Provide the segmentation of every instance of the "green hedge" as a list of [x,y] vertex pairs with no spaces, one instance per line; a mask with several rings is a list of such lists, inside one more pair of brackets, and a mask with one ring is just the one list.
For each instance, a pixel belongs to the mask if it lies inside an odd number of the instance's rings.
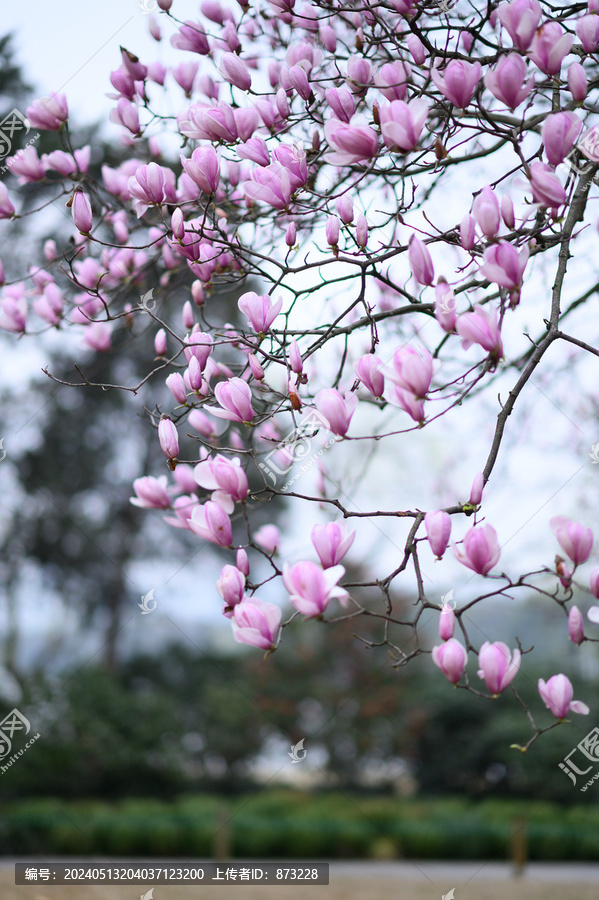
[[520,817],[525,819],[530,860],[599,861],[599,807],[560,807],[553,805],[494,800],[477,803],[451,799],[421,801],[339,794],[312,795],[286,791],[272,791],[231,801],[207,795],[180,798],[171,803],[131,800],[113,805],[97,802],[64,802],[48,800],[7,805],[0,814],[0,844],[5,854],[21,855],[32,854],[210,858],[215,848],[215,834],[232,856],[239,858],[337,858],[508,859],[514,822]]

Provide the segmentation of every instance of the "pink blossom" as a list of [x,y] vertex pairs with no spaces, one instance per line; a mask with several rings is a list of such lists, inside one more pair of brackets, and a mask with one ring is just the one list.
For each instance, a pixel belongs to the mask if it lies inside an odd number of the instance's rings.
[[575,605],[571,607],[568,618],[568,626],[570,639],[576,644],[579,645],[584,641],[583,619],[582,615],[578,607]]
[[236,376],[227,381],[217,384],[214,391],[216,399],[221,408],[206,407],[206,411],[218,417],[246,424],[250,423],[254,415],[251,401],[252,397],[251,391],[246,382]]
[[495,530],[490,524],[472,527],[466,534],[462,546],[453,543],[453,549],[456,559],[464,565],[479,574],[486,576],[493,567],[498,563],[500,555],[500,548]]
[[121,125],[127,129],[133,135],[138,135],[140,132],[139,114],[136,106],[131,103],[128,99],[124,97],[119,100],[116,108],[111,110],[110,115],[110,120],[116,124]]
[[165,180],[165,169],[154,162],[138,167],[134,176],[128,178],[128,188],[134,203],[138,217],[146,211],[149,205],[161,204],[166,198]]
[[90,349],[100,352],[105,352],[109,350],[111,345],[111,329],[109,324],[105,322],[94,322],[86,328],[83,340],[83,344]]
[[271,298],[267,295],[259,295],[252,291],[243,294],[238,301],[238,307],[246,316],[251,327],[258,333],[266,333],[269,329],[281,310],[283,301],[282,296],[277,302],[273,304]]
[[444,603],[439,618],[439,635],[442,641],[447,641],[453,638],[455,626],[455,615],[454,610],[449,603]]
[[250,568],[247,553],[243,548],[239,548],[236,553],[236,566],[242,573],[247,578],[249,575]]
[[541,8],[538,0],[513,0],[513,2],[501,4],[498,9],[498,16],[501,23],[506,29],[511,37],[515,47],[521,50],[525,50],[529,47],[541,18]]
[[277,161],[268,166],[255,169],[250,173],[250,180],[244,184],[244,189],[247,199],[265,203],[277,209],[283,210],[288,207],[293,191],[289,171]]
[[178,49],[194,52],[203,55],[207,55],[210,51],[209,41],[203,28],[199,23],[195,23],[191,21],[186,21],[180,28],[177,34],[171,37],[171,42],[172,46]]
[[582,65],[577,62],[572,62],[568,68],[567,80],[569,89],[574,100],[579,103],[583,102],[587,95],[587,79],[585,71]]
[[171,419],[165,417],[160,420],[158,427],[158,435],[161,448],[167,459],[172,460],[177,458],[179,451],[179,446],[177,430]]
[[276,551],[279,546],[281,537],[279,529],[275,525],[267,524],[262,526],[254,533],[253,537],[255,542],[264,549],[267,553],[272,554]]
[[431,77],[437,87],[446,99],[459,109],[465,109],[471,101],[475,90],[481,79],[482,70],[480,63],[471,63],[454,59],[449,62],[442,75],[437,68],[431,69]]
[[515,216],[513,202],[508,195],[504,195],[501,200],[501,216],[507,228],[512,229],[515,227]]
[[345,568],[339,564],[324,570],[312,562],[306,561],[290,566],[287,562],[283,569],[283,582],[290,595],[290,602],[300,613],[308,617],[322,616],[332,598],[337,598],[345,606],[349,595],[344,589],[338,586],[338,582],[345,572]]
[[573,688],[569,679],[563,673],[552,676],[546,683],[542,678],[538,682],[538,689],[541,697],[546,706],[556,718],[563,719],[571,712],[585,715],[590,712],[588,706],[580,701],[573,701]]
[[48,130],[58,130],[68,117],[68,105],[66,96],[63,94],[51,94],[50,96],[37,100],[30,106],[26,109],[26,115],[33,127]]
[[564,516],[557,516],[550,519],[550,526],[554,531],[563,550],[576,566],[588,561],[593,545],[593,533],[591,529]]
[[191,93],[198,71],[199,66],[198,62],[192,61],[180,63],[171,70],[174,79],[189,97]]
[[161,356],[165,356],[167,351],[166,334],[165,329],[159,329],[156,334],[154,343],[156,355],[159,357]]
[[478,506],[481,502],[485,482],[483,473],[479,472],[475,477],[472,484],[469,500],[470,506]]
[[5,291],[4,295],[0,301],[0,329],[15,333],[25,333],[27,314],[27,301],[23,290],[19,286]]
[[391,100],[403,100],[406,94],[407,83],[411,75],[411,68],[408,64],[398,60],[397,62],[384,64],[374,77],[374,83],[386,99]]
[[441,559],[448,545],[451,533],[451,517],[444,511],[440,510],[426,513],[424,520],[428,541],[432,551],[436,557]]
[[383,396],[385,381],[384,375],[382,371],[382,361],[377,357],[372,354],[366,354],[359,359],[355,365],[355,371],[357,376],[364,385],[374,396],[379,398]]
[[187,338],[187,345],[184,350],[184,354],[188,363],[193,356],[197,359],[202,372],[206,366],[213,348],[213,340],[210,334],[197,331],[191,333]]
[[463,249],[468,250],[472,250],[476,243],[475,219],[471,215],[467,214],[462,220],[460,224],[460,242]]
[[454,333],[457,319],[455,294],[444,279],[440,277],[435,287],[435,317],[443,330],[447,333]]
[[389,149],[405,153],[413,151],[417,146],[429,112],[429,105],[424,99],[417,99],[407,103],[401,100],[393,100],[387,105],[381,106],[380,111],[381,131],[385,144]]
[[198,147],[193,152],[190,159],[181,156],[181,161],[184,171],[201,190],[210,195],[215,193],[218,187],[220,178],[220,167],[218,157],[213,147]]
[[268,166],[271,161],[268,147],[264,139],[260,137],[256,137],[250,139],[241,145],[237,147],[237,154],[240,158],[250,160],[261,166]]
[[590,589],[593,596],[597,599],[599,599],[599,567],[595,567],[592,571],[590,575]]
[[327,420],[330,431],[342,437],[346,435],[358,402],[358,396],[353,392],[345,399],[336,388],[321,389],[316,396],[316,405],[318,410]]
[[572,112],[560,112],[547,116],[542,127],[542,137],[548,162],[553,166],[557,166],[567,157],[582,129],[582,121]]
[[[593,14],[583,16],[576,21],[576,33],[580,40],[585,53],[591,54],[596,52],[599,41],[599,17]],[[30,118],[29,113],[28,109],[28,117]]]
[[325,228],[325,238],[330,247],[337,247],[339,239],[340,229],[340,222],[337,216],[329,215]]
[[168,509],[171,505],[171,500],[167,488],[167,476],[161,476],[157,478],[150,476],[145,476],[134,480],[133,486],[136,496],[130,499],[130,503],[136,507],[149,509],[153,508],[158,509]]
[[251,87],[251,75],[245,62],[235,53],[227,52],[221,57],[220,66],[220,71],[224,78],[231,84],[244,91],[249,91]]
[[200,140],[234,142],[239,136],[238,128],[234,109],[228,104],[221,102],[215,105],[195,104],[190,107],[185,114],[179,116],[179,128],[182,134],[192,138]]
[[74,194],[71,206],[72,217],[76,228],[83,234],[90,234],[93,224],[91,205],[88,196],[81,191],[77,190]]
[[338,522],[332,522],[322,525],[314,525],[311,534],[311,539],[322,565],[326,569],[337,565],[345,556],[354,542],[355,536],[355,530],[349,532],[346,520],[342,520]]
[[256,597],[252,597],[235,605],[232,618],[233,634],[236,641],[267,650],[274,650],[281,619],[281,609],[274,604],[264,603]]
[[45,172],[44,167],[38,156],[36,149],[32,146],[29,146],[6,160],[6,167],[17,177],[20,184],[31,183],[42,180],[45,176]]
[[432,660],[441,670],[449,682],[456,685],[461,677],[467,661],[467,653],[463,646],[454,638],[450,638],[448,641],[432,648]]
[[421,285],[428,286],[432,285],[434,281],[434,268],[430,254],[425,244],[413,234],[409,240],[408,253],[408,259],[412,273],[416,279]]
[[236,457],[230,459],[220,454],[218,454],[212,458],[198,463],[194,469],[194,477],[197,484],[206,489],[218,492],[218,497],[212,496],[213,500],[220,502],[224,499],[222,495],[228,495],[234,502],[242,502],[246,499],[249,489],[246,473],[241,466],[240,460]]
[[527,244],[519,252],[512,243],[501,241],[486,249],[483,258],[483,264],[480,268],[480,273],[489,281],[511,290],[521,287],[525,269],[529,258],[529,252]]
[[356,242],[361,249],[365,249],[367,245],[369,232],[368,225],[366,218],[361,212],[357,217],[356,226],[356,230],[355,234]]
[[389,402],[394,402],[402,409],[408,413],[415,422],[419,423],[423,422],[425,418],[424,407],[424,400],[415,396],[412,392],[398,386],[394,384],[393,394]]
[[211,420],[200,409],[195,409],[190,412],[188,419],[188,422],[191,427],[200,434],[210,440],[216,437],[217,432]]
[[287,73],[291,86],[304,101],[308,102],[312,95],[312,89],[305,70],[301,65],[294,65],[288,69]]
[[406,345],[395,352],[393,358],[393,369],[387,371],[388,377],[401,388],[414,394],[416,398],[421,399],[425,398],[431,383],[433,372],[433,361],[429,352],[423,348],[417,349],[410,345]]
[[326,101],[331,108],[336,117],[345,123],[349,123],[355,112],[355,103],[351,92],[345,87],[339,88],[328,88],[325,92]]
[[292,371],[296,374],[301,374],[303,371],[303,362],[297,341],[293,339],[290,344],[289,349],[289,364]]
[[367,126],[350,125],[336,118],[327,120],[325,127],[325,137],[332,151],[327,154],[327,161],[332,164],[341,166],[348,165],[372,158],[377,155],[379,147],[378,137],[375,131]]
[[6,186],[0,182],[0,219],[5,218],[11,218],[15,212],[15,207],[9,198]]
[[503,692],[514,679],[519,670],[521,661],[521,651],[515,648],[511,654],[507,645],[502,642],[491,642],[485,641],[480,649],[478,658],[480,668],[477,675],[484,680],[488,689],[495,697]]
[[225,510],[217,503],[213,501],[208,501],[203,505],[195,505],[189,524],[190,529],[201,537],[210,542],[225,547],[230,546],[232,541],[232,528],[229,516]]
[[488,310],[478,305],[473,312],[465,313],[458,317],[456,325],[457,333],[463,338],[462,343],[463,348],[467,349],[474,344],[478,344],[495,358],[500,359],[503,355],[503,347],[500,329],[497,318],[497,313],[495,309]]
[[563,59],[569,53],[574,40],[574,36],[564,32],[560,24],[554,21],[549,21],[542,25],[535,33],[528,54],[532,61],[547,75],[555,75],[559,73]]
[[344,193],[336,199],[336,210],[342,222],[347,225],[352,224],[354,217],[354,207],[352,199],[349,193]]
[[493,190],[489,186],[485,186],[474,200],[472,212],[475,219],[484,235],[488,237],[495,237],[499,231],[500,223],[500,211],[499,202]]
[[220,579],[216,583],[217,591],[223,599],[225,603],[225,608],[224,613],[226,617],[231,618],[233,614],[233,608],[244,600],[245,580],[244,574],[237,567],[230,565],[225,565],[222,570]]

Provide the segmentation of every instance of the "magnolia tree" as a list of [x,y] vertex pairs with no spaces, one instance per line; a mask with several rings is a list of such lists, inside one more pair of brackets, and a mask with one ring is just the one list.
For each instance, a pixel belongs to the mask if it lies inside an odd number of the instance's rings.
[[[126,336],[152,328],[156,360],[139,384],[102,387],[154,393],[148,414],[171,473],[140,476],[134,483],[134,506],[164,514],[167,526],[188,530],[231,554],[216,585],[235,639],[268,652],[285,646],[285,628],[312,618],[328,623],[367,615],[381,620],[382,640],[397,667],[425,654],[450,683],[491,701],[509,688],[531,723],[532,736],[522,750],[572,713],[589,713],[559,670],[538,683],[540,701],[558,720],[542,727],[517,691],[523,649],[493,639],[477,645],[468,633],[468,612],[485,599],[538,593],[562,607],[573,643],[599,640],[572,601],[574,587],[599,599],[599,569],[585,573],[594,537],[585,525],[560,516],[550,521],[563,555],[549,566],[550,536],[532,572],[501,571],[501,536],[484,517],[484,492],[510,429],[510,418],[552,345],[567,342],[577,355],[599,355],[597,348],[569,332],[570,315],[593,291],[563,301],[572,241],[582,231],[599,165],[596,137],[589,122],[598,94],[599,1],[561,6],[533,0],[483,4],[386,0],[371,2],[268,0],[237,7],[203,0],[197,20],[180,21],[175,0],[158,0],[148,24],[155,41],[168,40],[181,59],[171,67],[121,48],[120,66],[110,73],[114,102],[111,119],[120,126],[131,155],[117,170],[104,165],[100,183],[88,176],[90,149],[70,146],[67,98],[59,93],[35,102],[26,112],[32,128],[57,130],[65,148],[39,157],[34,144],[7,160],[7,169],[22,184],[47,181],[73,214],[74,238],[62,250],[48,239],[42,260],[23,279],[3,286],[1,327],[17,335],[79,332],[88,351],[126,354]],[[473,471],[471,494],[444,508],[356,510],[330,493],[321,470],[309,492],[299,483],[298,458],[318,466],[355,442],[354,465],[362,467],[368,448],[402,434],[405,441],[449,416],[457,430],[470,398],[495,390],[500,376],[509,380],[509,394],[499,407],[482,472]],[[380,572],[375,558],[368,581],[348,583],[343,562],[354,541],[357,520],[386,518],[410,524],[394,570]],[[312,517],[312,559],[281,561],[276,525],[255,526],[256,513],[277,494]],[[474,574],[477,596],[459,608],[427,596],[421,558],[431,551],[443,567],[449,553]],[[515,353],[506,339],[526,302],[537,257],[551,277],[527,350]],[[210,292],[222,285],[238,286],[241,329],[221,321]],[[189,275],[187,296],[176,318],[166,316],[170,287],[182,271]],[[439,644],[431,648],[421,636],[424,613],[438,616]],[[416,601],[409,615],[393,600],[399,576]],[[0,183],[0,214],[7,219],[20,217],[8,189]],[[178,149],[171,157],[159,155],[161,139]],[[588,620],[599,624],[599,610],[589,599]],[[457,190],[464,206],[443,200]],[[48,217],[47,205],[27,214]],[[131,284],[142,301],[130,304]]]

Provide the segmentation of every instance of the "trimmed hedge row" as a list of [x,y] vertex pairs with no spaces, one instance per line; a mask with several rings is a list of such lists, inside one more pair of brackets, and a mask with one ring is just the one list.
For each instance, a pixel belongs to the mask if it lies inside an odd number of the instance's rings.
[[113,806],[95,802],[66,804],[59,801],[14,804],[0,813],[0,844],[5,854],[93,855],[141,857],[211,857],[216,848],[215,840],[236,858],[352,858],[495,859],[508,859],[514,820],[522,816],[527,822],[528,851],[530,860],[599,861],[599,809],[586,807],[562,809],[548,805],[493,801],[480,804],[449,800],[419,802],[365,797],[351,798],[338,794],[322,796],[296,795],[289,792],[273,792],[233,802],[210,796],[184,798],[167,805],[154,801],[128,801]]

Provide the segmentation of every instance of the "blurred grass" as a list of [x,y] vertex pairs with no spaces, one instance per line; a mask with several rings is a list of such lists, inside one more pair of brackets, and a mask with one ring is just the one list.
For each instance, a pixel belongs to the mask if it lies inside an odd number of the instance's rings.
[[494,799],[475,803],[464,799],[403,799],[341,793],[311,794],[284,789],[225,799],[214,795],[189,795],[167,803],[155,800],[127,800],[113,805],[99,801],[63,801],[48,799],[7,804],[0,814],[0,846],[5,854],[35,854],[164,857],[211,857],[218,841],[235,858],[335,858],[494,859],[508,859],[514,822],[520,817],[526,821],[529,859],[543,861],[599,861],[599,807],[561,807],[556,804]]

